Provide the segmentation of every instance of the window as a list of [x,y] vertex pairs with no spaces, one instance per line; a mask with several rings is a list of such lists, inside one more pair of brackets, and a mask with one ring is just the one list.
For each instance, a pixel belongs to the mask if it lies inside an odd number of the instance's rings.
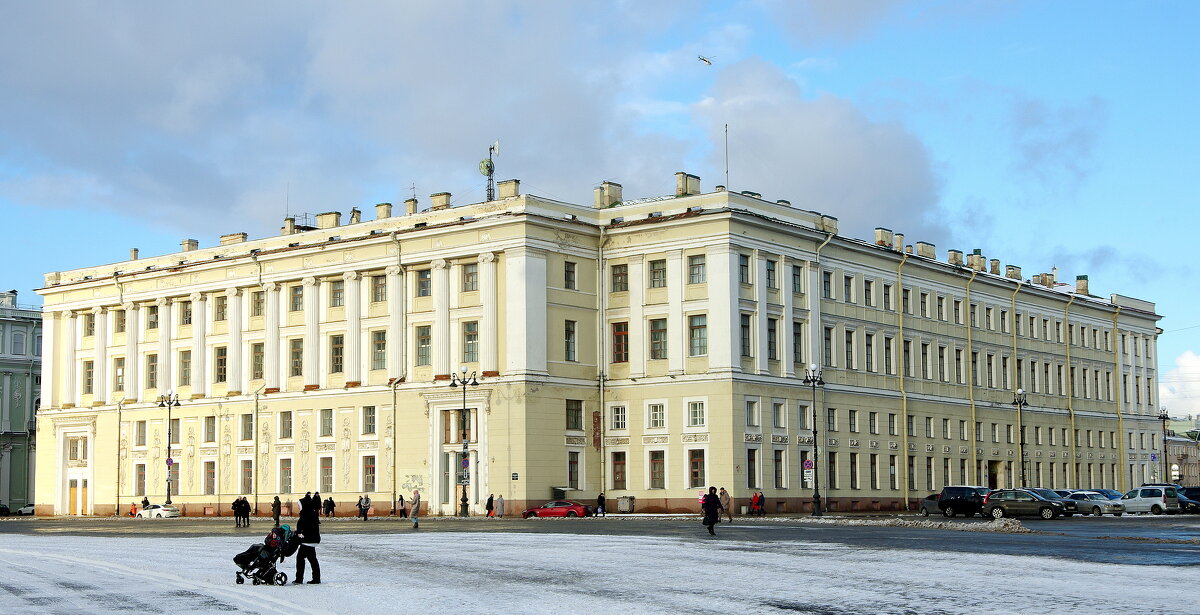
[[874,280],[864,280],[863,287],[863,304],[867,306],[874,306]]
[[666,359],[668,343],[667,334],[667,319],[650,319],[650,359]]
[[827,431],[834,432],[838,431],[837,418],[837,412],[835,408],[827,408]]
[[889,413],[888,417],[889,435],[894,436],[898,435],[897,424],[897,415],[894,413]]
[[848,428],[851,433],[856,433],[859,431],[858,420],[858,410],[850,409],[848,412]]
[[298,377],[303,376],[303,340],[298,338],[289,340],[290,366],[289,374],[293,377]]
[[329,303],[329,307],[343,307],[345,303],[345,285],[344,280],[335,280],[330,283]]
[[945,304],[945,298],[940,296],[936,298],[937,314],[937,319],[941,321],[946,321]]
[[216,441],[216,416],[206,416],[204,419],[204,433],[203,431],[204,442],[211,443]]
[[572,450],[568,455],[567,482],[568,489],[579,489],[579,477],[580,453]]
[[142,420],[135,423],[135,446],[147,446],[147,421]]
[[564,289],[577,290],[577,286],[576,263],[568,261],[564,262],[563,275],[564,273]]
[[704,427],[706,423],[706,419],[705,402],[701,401],[690,401],[688,404],[688,427]]
[[649,284],[650,288],[666,288],[666,260],[658,260],[653,260],[649,262],[650,277]]
[[773,318],[767,318],[767,345],[768,343],[767,354],[769,360],[778,360],[778,320]]
[[773,414],[773,426],[776,428],[786,428],[786,405],[781,402],[773,402],[772,408]]
[[833,327],[824,327],[823,344],[823,364],[826,366],[833,366],[833,351],[832,347],[833,331]]
[[[478,290],[478,264],[474,263],[462,265],[461,273],[462,275],[462,292],[472,292]],[[573,269],[575,263],[569,263]],[[574,286],[567,286],[567,288],[574,288]]]
[[241,470],[241,494],[252,494],[254,485],[253,464],[253,460],[245,459],[240,462]]
[[124,391],[125,377],[125,358],[115,358],[113,361],[113,391]]
[[611,266],[611,288],[612,292],[623,292],[628,291],[628,265],[622,264]]
[[240,440],[250,440],[254,439],[254,414],[242,414],[241,417],[240,428],[241,426],[240,435]]
[[612,452],[612,489],[617,490],[623,490],[627,488],[627,456],[625,452]]
[[842,298],[844,302],[850,303],[854,302],[854,295],[853,291],[854,285],[854,277],[849,275],[843,275],[843,296]]
[[912,312],[911,297],[911,290],[907,288],[903,288],[901,291],[901,307],[903,312],[909,314],[914,313]]
[[906,417],[906,435],[910,437],[915,437],[915,417],[911,415]]
[[832,299],[832,272],[826,271],[822,271],[822,298]]
[[332,437],[334,425],[333,409],[329,408],[320,410],[320,428],[319,435],[322,437]]
[[185,301],[180,304],[181,314],[181,325],[191,325],[193,320],[193,303],[190,301]]
[[748,447],[746,460],[747,478],[747,488],[754,489],[758,489],[758,449]]
[[706,315],[694,315],[689,317],[689,356],[702,356],[708,354],[707,321]]
[[804,268],[798,265],[792,265],[792,292],[795,294],[799,294],[803,292]]
[[385,302],[387,299],[387,277],[384,275],[371,276],[371,302]]
[[423,366],[431,365],[431,326],[425,325],[416,327],[416,365]]
[[741,357],[748,357],[752,356],[751,349],[751,317],[747,314],[740,314],[740,335]]
[[845,362],[844,367],[848,369],[853,369],[855,366],[854,358],[855,332],[851,330],[846,330],[844,337],[844,342]]
[[874,352],[874,343],[875,335],[872,333],[864,333],[864,339],[865,349],[864,354],[866,372],[876,372]]
[[262,317],[265,313],[265,291],[256,291],[251,293],[250,304],[252,317]]
[[216,383],[226,383],[228,379],[228,348],[224,346],[219,346],[214,348],[214,363],[215,373],[214,375]]
[[849,453],[849,469],[850,489],[860,489],[858,469],[858,453]]
[[302,285],[292,285],[289,290],[290,295],[289,304],[289,311],[295,312],[296,311],[303,311],[303,300],[304,290]]
[[292,459],[279,459],[279,491],[284,494],[288,494],[292,492]]
[[146,357],[146,388],[155,389],[158,387],[158,354],[148,354]]
[[803,323],[794,321],[792,329],[792,339],[793,363],[804,364],[803,355]]
[[251,378],[255,380],[264,379],[265,366],[264,368],[265,358],[265,347],[264,343],[255,343],[251,345]]
[[744,284],[752,284],[750,269],[750,257],[747,255],[738,255],[738,261],[739,283]]
[[665,489],[665,451],[649,451],[649,489]]
[[[114,333],[122,333],[126,331],[126,312],[123,310],[118,310],[113,312],[114,320]],[[23,345],[24,338],[23,334],[17,334],[14,338],[14,354],[24,354]],[[15,344],[18,336],[22,343],[22,350],[17,353]]]
[[135,464],[135,470],[134,487],[135,495],[144,496],[146,495],[146,464]]
[[985,327],[989,330],[994,330],[994,321],[993,316],[994,312],[994,308],[989,306],[985,308]]
[[566,320],[564,323],[564,361],[577,361],[576,353],[577,337],[576,329],[577,325],[576,321]]
[[214,322],[227,321],[228,303],[228,297],[225,295],[216,295],[214,303],[214,314],[213,318]]
[[[473,321],[462,323],[462,361],[469,363],[476,363],[479,359],[479,322]],[[569,358],[565,360],[576,360]]]
[[922,292],[919,299],[920,303],[920,312],[922,317],[928,318],[931,316],[930,312],[929,295],[928,293]]
[[627,414],[625,406],[613,406],[610,411],[611,417],[611,429],[616,430],[622,430],[627,429]]
[[[204,495],[215,495],[216,475],[216,461],[206,461],[204,464],[203,475],[204,473]],[[139,493],[136,495],[144,495],[143,493]]]
[[279,426],[279,439],[289,439],[293,438],[293,415],[292,411],[280,411]]
[[427,297],[431,296],[431,269],[424,269],[417,271],[416,290],[416,297]]
[[946,418],[942,418],[942,435],[943,439],[950,439],[950,419]]
[[647,406],[648,418],[648,422],[647,427],[652,429],[665,428],[665,408],[664,404],[659,404],[650,404]]
[[868,429],[870,434],[879,434],[878,425],[878,412],[871,411],[868,415]]
[[706,257],[703,255],[694,255],[688,257],[689,284],[698,284],[706,282]]
[[147,309],[146,329],[157,329],[159,325],[159,313],[158,306],[148,306]]
[[565,400],[566,424],[566,429],[571,430],[583,430],[583,404],[582,400]]
[[96,321],[95,314],[89,313],[84,315],[83,324],[83,337],[95,336],[95,327]]
[[883,297],[884,309],[890,311],[893,309],[893,303],[892,286],[888,284],[883,284]]
[[765,260],[766,276],[766,280],[767,288],[772,289],[778,289],[777,278],[777,261],[773,260]]
[[889,337],[885,337],[884,342],[883,356],[884,358],[884,371],[888,374],[895,374],[893,363],[893,339]]
[[759,426],[758,401],[748,400],[745,403],[745,424],[752,427]]
[[86,461],[88,457],[87,450],[88,439],[84,437],[74,437],[67,440],[68,448],[68,459],[72,461]]
[[612,323],[612,362],[617,363],[628,362],[629,358],[628,326],[627,322]]
[[321,457],[319,462],[320,468],[320,489],[325,492],[328,493],[333,491],[334,476],[333,469],[333,457]]
[[191,386],[192,359],[192,352],[189,350],[184,350],[179,352],[179,386]]
[[925,438],[933,438],[934,434],[933,421],[932,417],[925,417],[924,421],[925,425]]
[[[372,370],[383,370],[387,368],[387,334],[386,330],[372,331]],[[465,360],[471,361],[473,359],[469,359],[464,356]]]
[[702,449],[691,449],[688,451],[689,465],[689,488],[703,488],[705,485],[705,451]]
[[362,435],[372,435],[376,433],[376,406],[364,406],[362,409]]

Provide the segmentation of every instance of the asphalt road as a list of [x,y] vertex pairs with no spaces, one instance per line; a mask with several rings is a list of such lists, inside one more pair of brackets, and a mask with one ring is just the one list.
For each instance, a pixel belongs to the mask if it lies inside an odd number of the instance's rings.
[[[816,541],[861,547],[921,551],[1037,555],[1084,561],[1141,565],[1200,565],[1200,516],[1128,516],[1120,517],[1078,517],[1054,520],[1022,519],[1022,523],[1034,533],[1001,533],[985,531],[962,531],[964,527],[987,523],[983,519],[899,517],[916,525],[924,521],[953,521],[960,530],[841,524],[836,519],[876,523],[893,517],[827,517],[820,524],[806,517],[742,518],[718,526],[719,536],[758,543],[761,550],[791,549],[790,541]],[[605,518],[571,519],[491,519],[423,518],[417,531],[404,519],[373,518],[366,522],[351,518],[324,520],[321,533],[501,532],[552,533],[587,535],[645,535],[695,537],[705,532],[697,517],[609,516]],[[258,540],[272,526],[270,518],[256,518],[249,528],[235,528],[231,518],[192,518],[153,520],[118,518],[0,518],[0,543],[6,533],[30,534],[195,536],[200,535],[244,535]],[[913,554],[917,561],[928,554]]]

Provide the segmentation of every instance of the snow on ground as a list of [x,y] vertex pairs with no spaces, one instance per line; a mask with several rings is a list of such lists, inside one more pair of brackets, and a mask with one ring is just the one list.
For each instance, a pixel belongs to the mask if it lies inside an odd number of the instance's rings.
[[[859,548],[833,543],[788,541],[748,542],[719,537],[673,538],[560,534],[403,532],[395,534],[327,534],[318,549],[323,584],[284,587],[235,585],[232,557],[250,545],[246,537],[207,537],[195,538],[5,535],[0,543],[0,609],[6,613],[128,613],[132,612],[211,613],[426,613],[455,611],[473,614],[571,612],[728,614],[814,613],[836,615],[855,613],[1013,613],[1015,605],[1079,605],[1089,613],[1178,613],[1178,602],[1160,588],[1192,586],[1196,569],[1088,563],[1054,558]],[[289,558],[279,569],[293,576],[295,558]]]

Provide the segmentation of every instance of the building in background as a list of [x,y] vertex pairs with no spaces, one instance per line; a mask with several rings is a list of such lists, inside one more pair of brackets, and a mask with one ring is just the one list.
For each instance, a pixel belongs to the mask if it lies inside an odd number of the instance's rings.
[[[900,509],[946,484],[1126,488],[1150,477],[1162,446],[1155,403],[1157,316],[1153,304],[1119,295],[1091,296],[1085,275],[1069,286],[1052,271],[1025,278],[1018,267],[953,249],[940,261],[935,246],[880,228],[871,241],[837,235],[837,219],[750,192],[700,191],[700,178],[679,172],[674,195],[626,200],[618,183],[602,182],[590,207],[521,194],[517,180],[501,182],[497,200],[452,207],[449,193],[434,194],[425,212],[411,199],[400,216],[381,203],[373,220],[324,212],[312,227],[286,219],[281,235],[252,241],[234,232],[209,249],[185,239],[180,253],[47,274],[45,288],[46,388],[38,423],[38,513],[112,514],[144,496],[161,503],[168,489],[186,514],[220,514],[240,494],[262,508],[278,493],[285,501],[312,490],[347,504],[366,491],[383,512],[389,499],[419,488],[434,514],[454,514],[464,485],[475,513],[489,493],[502,494],[515,509],[562,494],[588,500],[598,493],[641,510],[695,511],[698,490],[723,485],[738,499],[762,491],[768,512],[810,510],[815,483],[834,510]],[[462,365],[481,380],[466,391],[448,386]],[[810,363],[819,366],[823,387],[803,382]],[[1020,389],[1028,404],[1013,406]]]
[[35,416],[40,393],[42,312],[39,307],[24,306],[17,304],[17,291],[0,292],[0,502],[9,506],[12,510],[34,502],[34,438]]

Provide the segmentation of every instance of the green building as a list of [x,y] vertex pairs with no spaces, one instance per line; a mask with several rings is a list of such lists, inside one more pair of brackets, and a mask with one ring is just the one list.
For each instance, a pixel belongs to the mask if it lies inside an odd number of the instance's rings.
[[6,504],[13,510],[33,502],[35,426],[35,410],[39,404],[41,377],[42,314],[40,307],[18,305],[16,289],[0,293],[0,503]]

